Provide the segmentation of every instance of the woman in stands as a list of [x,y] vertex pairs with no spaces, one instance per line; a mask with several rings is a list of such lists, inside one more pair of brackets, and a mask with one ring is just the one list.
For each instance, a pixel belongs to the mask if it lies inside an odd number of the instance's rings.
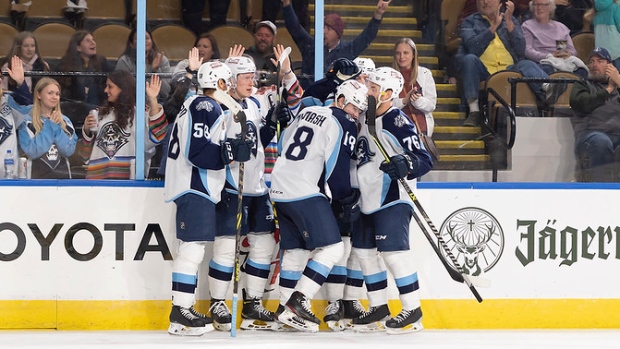
[[584,62],[577,57],[577,53],[572,41],[569,28],[560,22],[551,19],[556,7],[554,0],[535,0],[530,3],[530,7],[533,14],[533,18],[526,21],[522,24],[522,28],[526,43],[525,55],[527,59],[539,63],[548,75],[556,71],[574,72],[583,78],[587,78],[588,72],[587,67]]
[[61,88],[57,81],[48,77],[42,77],[34,87],[33,105],[15,109],[19,112],[28,114],[18,130],[18,139],[20,147],[31,161],[31,178],[62,179],[72,178],[70,167],[69,158],[75,151],[78,138],[72,123],[68,117],[62,114],[60,107]]
[[[61,59],[58,65],[57,71],[62,72],[95,72],[106,73],[112,71],[107,60],[104,56],[97,54],[96,43],[91,33],[84,30],[77,30],[71,38],[65,54]],[[106,78],[103,76],[85,76],[77,74],[73,76],[63,77],[57,77],[62,89],[62,98],[78,102],[85,102],[93,106],[99,106],[105,99],[104,91]]]
[[434,119],[432,113],[436,109],[437,94],[434,79],[430,70],[419,65],[416,46],[412,39],[408,38],[401,38],[396,43],[394,47],[394,55],[393,68],[399,71],[403,76],[405,80],[404,86],[398,98],[393,99],[393,105],[398,108],[402,109],[414,122],[418,128],[418,132],[432,136],[434,128]]
[[155,75],[146,84],[147,106],[145,119],[145,140],[136,140],[136,110],[135,106],[136,98],[136,81],[132,74],[123,70],[111,72],[107,79],[105,90],[108,99],[99,110],[97,114],[91,113],[86,117],[82,133],[80,154],[87,164],[87,170],[86,179],[130,179],[136,154],[136,142],[144,142],[145,160],[145,174],[148,170],[150,159],[155,152],[155,148],[165,136],[168,124],[161,105],[157,101],[157,96],[160,92],[161,84],[159,77]]
[[[11,48],[4,59],[0,61],[1,71],[8,71],[7,68],[12,68],[12,56],[18,56],[25,72],[32,71],[50,71],[49,64],[41,58],[36,39],[30,31],[24,31],[16,34]],[[2,89],[6,91],[7,90],[14,91],[17,86],[15,81],[7,75],[2,77]],[[32,87],[36,85],[40,78],[35,76],[33,77],[24,77],[29,90],[32,92]]]
[[[220,59],[220,54],[217,42],[214,36],[204,33],[198,37],[193,46],[198,49],[199,56],[202,60],[202,62],[206,62],[213,59]],[[184,59],[177,64],[173,70],[173,74],[172,81],[177,81],[182,78],[188,73],[187,69],[189,65],[189,59]]]
[[[170,73],[171,69],[169,59],[166,57],[164,52],[158,50],[156,44],[152,39],[151,32],[147,30],[145,40],[146,60],[145,73]],[[136,73],[136,45],[137,47],[136,29],[134,28],[130,33],[127,40],[125,51],[119,58],[116,65],[115,70],[124,70],[132,73]],[[168,96],[171,91],[171,87],[167,79],[160,79],[161,85],[160,95],[158,96],[160,100],[164,100]]]

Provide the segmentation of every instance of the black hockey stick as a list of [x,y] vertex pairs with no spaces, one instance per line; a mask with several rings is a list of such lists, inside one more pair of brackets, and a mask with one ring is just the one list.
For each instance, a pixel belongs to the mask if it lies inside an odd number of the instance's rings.
[[[415,210],[413,212],[413,216],[422,231],[453,280],[466,284],[474,295],[478,302],[482,302],[482,298],[469,278],[464,272],[456,258],[439,233],[426,212],[404,178],[400,178],[398,181],[406,191],[420,213],[424,218],[426,222],[436,237],[439,244],[450,259],[457,270],[454,270],[444,258],[441,252]],[[372,96],[368,96],[368,108],[366,116],[366,123],[371,137],[387,162],[389,162],[390,158],[385,149],[380,142],[376,133],[376,99]]]
[[[244,214],[243,199],[244,169],[244,162],[239,162],[238,186],[236,224],[235,249],[235,257],[233,273],[233,288],[231,318],[231,337],[236,337],[237,314],[238,310],[238,290],[240,271],[240,255],[241,233],[243,218]],[[235,121],[239,123],[241,127],[241,140],[245,141],[247,130],[246,116],[244,111],[239,111],[234,117]]]

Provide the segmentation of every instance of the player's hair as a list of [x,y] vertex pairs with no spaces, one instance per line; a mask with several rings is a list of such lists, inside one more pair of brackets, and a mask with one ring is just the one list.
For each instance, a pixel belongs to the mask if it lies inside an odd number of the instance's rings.
[[[35,129],[35,135],[39,133],[43,128],[41,100],[40,99],[41,93],[43,89],[52,84],[57,86],[60,94],[61,87],[59,83],[55,80],[51,78],[47,77],[42,77],[38,82],[35,87],[33,91],[33,106],[31,112],[32,123]],[[61,120],[61,127],[64,131],[68,133],[67,126],[63,117]],[[60,103],[53,109],[58,111],[62,116],[62,112],[60,109]]]

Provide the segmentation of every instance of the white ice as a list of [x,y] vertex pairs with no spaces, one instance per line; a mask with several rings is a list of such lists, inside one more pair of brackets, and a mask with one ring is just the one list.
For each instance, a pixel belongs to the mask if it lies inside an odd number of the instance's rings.
[[291,349],[339,349],[344,348],[359,349],[363,348],[382,349],[406,348],[411,349],[556,349],[600,349],[620,347],[620,330],[514,330],[510,331],[468,330],[425,330],[421,332],[398,335],[389,335],[385,333],[321,332],[314,334],[305,333],[237,331],[236,338],[231,338],[230,333],[218,332],[210,332],[201,337],[184,337],[172,336],[163,331],[66,331],[44,330],[37,331],[23,330],[0,330],[0,348],[14,349],[37,348],[50,349],[54,348],[73,349],[112,348],[129,349],[152,348],[178,348],[183,349],[204,348]]

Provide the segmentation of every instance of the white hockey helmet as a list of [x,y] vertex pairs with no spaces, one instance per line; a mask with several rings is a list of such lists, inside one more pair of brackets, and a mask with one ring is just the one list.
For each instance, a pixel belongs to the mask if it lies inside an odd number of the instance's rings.
[[381,94],[388,90],[392,90],[392,99],[398,97],[403,88],[404,84],[404,79],[401,73],[394,69],[390,67],[380,67],[368,73],[368,81],[376,84],[380,86],[380,94]]
[[232,73],[229,67],[225,64],[217,60],[213,60],[202,64],[198,70],[197,79],[198,83],[201,88],[208,88],[217,89],[219,80],[222,79],[226,82],[227,87],[231,86]]
[[248,56],[238,56],[234,57],[230,57],[225,60],[226,65],[229,67],[232,72],[233,77],[233,81],[237,82],[236,81],[239,74],[251,73],[256,74],[256,66],[252,58]]
[[371,58],[367,58],[358,57],[354,59],[354,62],[359,68],[363,74],[367,74],[371,71],[373,71],[376,67],[374,62]]
[[368,90],[366,86],[362,84],[355,80],[347,80],[338,86],[335,97],[336,102],[340,97],[340,96],[344,96],[344,102],[343,107],[350,103],[356,107],[362,112],[366,111],[368,106],[367,99]]

